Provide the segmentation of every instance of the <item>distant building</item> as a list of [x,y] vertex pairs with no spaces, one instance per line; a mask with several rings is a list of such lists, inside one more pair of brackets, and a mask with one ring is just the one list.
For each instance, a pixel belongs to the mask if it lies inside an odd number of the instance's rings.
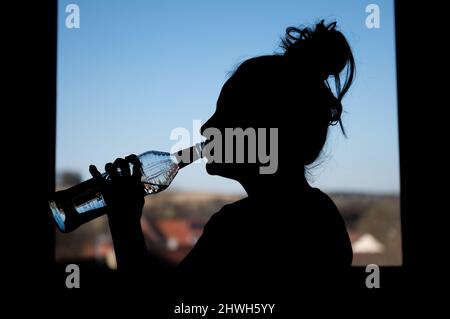
[[80,173],[71,171],[61,171],[63,172],[58,172],[56,175],[56,181],[57,187],[64,187],[62,188],[70,187],[74,185],[79,184],[81,181],[81,177]]
[[366,253],[375,254],[384,252],[385,248],[383,244],[376,239],[372,234],[366,233],[358,237],[352,244],[353,251],[355,254],[362,253]]
[[161,218],[146,224],[143,228],[145,236],[160,249],[160,253],[173,262],[178,263],[185,257],[196,243],[202,233],[206,221],[198,220],[193,220],[186,218]]

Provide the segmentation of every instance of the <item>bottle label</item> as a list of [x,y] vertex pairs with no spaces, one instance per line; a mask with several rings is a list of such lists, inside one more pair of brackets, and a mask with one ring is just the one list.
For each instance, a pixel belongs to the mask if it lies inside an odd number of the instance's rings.
[[106,206],[106,204],[103,197],[101,193],[97,193],[95,198],[93,198],[75,207],[76,211],[81,214],[89,211],[101,208]]

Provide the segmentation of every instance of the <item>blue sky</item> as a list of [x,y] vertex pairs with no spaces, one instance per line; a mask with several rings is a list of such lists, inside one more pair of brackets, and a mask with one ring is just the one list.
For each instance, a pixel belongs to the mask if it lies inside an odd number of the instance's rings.
[[[343,120],[349,137],[344,139],[337,127],[332,129],[321,165],[311,171],[311,183],[326,191],[399,192],[399,174],[393,1],[376,1],[380,8],[382,26],[378,29],[369,29],[365,27],[366,7],[371,1],[286,1],[282,0],[258,1],[237,0],[219,1],[171,1],[105,0],[75,1],[59,1],[58,60],[57,171],[70,170],[82,173],[83,178],[88,178],[88,166],[92,163],[102,167],[107,162],[130,153],[141,153],[150,149],[169,150],[176,141],[170,140],[170,132],[177,127],[185,127],[192,131],[192,120],[206,121],[214,111],[218,94],[230,71],[247,58],[276,52],[286,26],[315,23],[320,19],[336,20],[352,46],[357,64],[356,82],[343,102],[345,113]],[[223,192],[232,193],[242,192],[240,185],[233,181],[207,175],[203,165],[191,165],[180,172],[171,187],[175,189]],[[80,7],[80,29],[65,28],[65,6],[74,2]]]

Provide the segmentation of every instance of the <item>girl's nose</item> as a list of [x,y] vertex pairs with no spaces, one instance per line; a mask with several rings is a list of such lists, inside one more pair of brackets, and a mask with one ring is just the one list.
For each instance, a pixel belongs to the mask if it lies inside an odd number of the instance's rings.
[[201,126],[200,130],[200,134],[204,135],[205,130],[211,127],[213,127],[213,119],[214,115],[212,116]]

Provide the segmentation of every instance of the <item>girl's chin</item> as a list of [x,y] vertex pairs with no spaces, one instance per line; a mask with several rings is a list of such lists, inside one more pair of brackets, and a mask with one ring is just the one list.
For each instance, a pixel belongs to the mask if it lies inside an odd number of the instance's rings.
[[206,166],[206,170],[208,174],[212,175],[216,175],[217,173],[217,164],[213,163],[209,163],[209,165],[207,162]]

